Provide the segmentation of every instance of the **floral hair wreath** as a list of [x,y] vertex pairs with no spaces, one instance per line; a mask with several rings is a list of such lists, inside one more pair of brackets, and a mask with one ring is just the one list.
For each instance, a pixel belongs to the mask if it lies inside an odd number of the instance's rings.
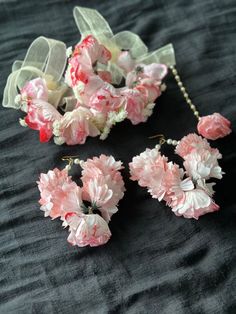
[[[56,168],[40,175],[38,186],[41,196],[39,203],[41,204],[41,210],[44,211],[45,217],[50,216],[52,219],[59,218],[63,221],[63,227],[69,227],[69,233],[68,242],[79,247],[88,246],[98,246],[106,243],[111,238],[111,233],[108,224],[113,214],[118,211],[117,205],[120,199],[122,199],[125,191],[124,182],[120,172],[123,167],[121,162],[116,160],[111,156],[100,155],[99,157],[94,157],[85,161],[74,159],[70,156],[62,158],[70,163],[62,170]],[[82,169],[82,177],[81,175],[82,187],[78,186],[71,178],[68,174],[72,164],[79,165]]]
[[[75,7],[74,12],[74,17],[81,34],[81,41],[73,48],[66,49],[65,43],[43,37],[37,38],[30,46],[24,61],[16,61],[13,65],[12,72],[9,77],[4,91],[3,106],[22,110],[27,114],[25,118],[20,120],[21,125],[26,126],[39,131],[41,142],[47,142],[54,136],[55,144],[61,144],[65,143],[69,145],[83,144],[88,136],[100,136],[100,139],[105,139],[108,135],[112,126],[127,118],[134,124],[145,122],[151,114],[156,100],[165,88],[162,82],[167,73],[167,66],[175,66],[175,59],[173,46],[169,44],[156,51],[149,53],[147,48],[138,35],[128,31],[124,31],[114,35],[105,19],[95,10],[79,7]],[[123,80],[125,81],[125,87],[118,87]]]

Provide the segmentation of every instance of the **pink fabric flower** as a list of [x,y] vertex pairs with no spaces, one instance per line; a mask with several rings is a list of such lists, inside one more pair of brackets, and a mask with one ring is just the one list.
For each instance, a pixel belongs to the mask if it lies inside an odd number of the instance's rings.
[[157,81],[161,81],[167,75],[168,71],[167,65],[163,64],[152,63],[152,64],[145,65],[143,68],[143,74],[147,77],[153,79]]
[[168,161],[166,157],[161,155],[158,148],[151,149],[153,150],[147,149],[142,153],[138,156],[134,157],[131,163],[129,164],[131,176],[131,180],[137,180],[140,186],[148,187],[148,192],[153,196],[151,197],[156,198],[160,201],[163,199],[169,204],[175,203],[179,201],[183,198],[184,191],[187,191],[194,188],[192,181],[189,178],[182,181],[184,175],[184,171],[178,165]]
[[125,188],[124,187],[124,182],[119,170],[123,168],[121,162],[117,162],[112,156],[101,155],[100,157],[94,157],[93,159],[89,159],[85,162],[80,165],[83,169],[81,179],[83,183],[83,198],[88,201],[95,205],[101,213],[103,217],[106,221],[109,221],[112,215],[118,211],[117,205],[120,199],[123,198]]
[[126,89],[121,92],[121,94],[126,98],[126,102],[125,109],[127,112],[127,118],[135,125],[141,122],[145,122],[150,114],[149,113],[149,112],[145,110],[147,105],[147,97],[137,89]]
[[142,64],[136,65],[135,69],[133,71],[129,72],[126,78],[126,85],[131,88],[135,86],[140,80],[147,78],[154,80],[160,84],[163,79],[167,74],[168,70],[166,65],[162,64],[153,63],[148,65]]
[[44,100],[45,102],[48,101],[48,91],[45,80],[41,78],[37,78],[27,82],[24,87],[20,91],[23,98],[27,98],[28,100],[37,99]]
[[78,84],[82,82],[82,83],[87,84],[89,80],[89,77],[94,75],[93,67],[97,61],[98,62],[105,64],[110,60],[111,56],[110,51],[106,49],[103,45],[99,44],[97,40],[91,35],[90,35],[85,38],[77,45],[76,45],[72,55],[68,62],[68,67],[66,73],[66,81],[70,87],[74,87]]
[[89,35],[83,39],[82,42],[75,46],[74,56],[79,55],[88,54],[91,60],[92,64],[97,61],[101,63],[106,64],[111,58],[111,54],[109,50],[103,45],[101,45],[93,35]]
[[219,138],[222,138],[226,136],[232,132],[231,127],[231,122],[220,114],[218,113],[214,113],[214,114],[202,117],[200,119],[198,123],[197,127],[199,134],[210,140],[215,140]]
[[215,204],[211,197],[204,191],[200,189],[196,189],[189,191],[185,192],[185,196],[182,200],[182,201],[172,208],[172,211],[178,216],[183,216],[186,218],[193,218],[197,219],[201,216],[205,214],[219,210],[219,205]]
[[75,87],[78,83],[83,82],[81,83],[87,84],[89,79],[89,76],[92,75],[92,72],[90,64],[86,65],[86,63],[81,64],[77,62],[78,61],[74,58],[69,61],[69,62],[67,71],[65,77],[66,82],[67,82],[70,87]]
[[68,172],[65,170],[60,171],[59,169],[55,168],[54,170],[50,170],[47,174],[41,174],[38,182],[37,182],[40,193],[41,198],[39,202],[41,205],[41,210],[45,212],[45,217],[49,216],[53,219],[60,217],[64,217],[68,212],[74,212],[81,213],[81,206],[82,202],[81,195],[81,190],[76,183],[72,181],[70,176],[68,176]]
[[185,156],[184,166],[188,175],[194,179],[196,181],[200,179],[207,179],[214,178],[221,179],[222,177],[222,170],[218,163],[218,159],[221,158],[221,155],[216,153],[210,152],[209,150],[199,149],[199,150],[191,152],[191,153]]
[[115,181],[119,182],[123,181],[122,177],[119,171],[119,170],[123,169],[122,162],[120,161],[116,161],[113,156],[107,156],[103,154],[102,154],[98,157],[94,157],[91,159],[87,159],[87,161],[82,163],[81,166],[83,170],[82,171],[82,175],[81,180],[84,182],[88,181],[97,177],[101,175],[105,177],[109,176]]
[[139,90],[147,99],[148,104],[149,103],[153,103],[161,94],[160,82],[156,82],[156,81],[152,79],[147,78],[145,79],[140,80],[139,85],[138,83],[135,87],[135,89]]
[[155,187],[161,186],[163,177],[168,166],[168,159],[160,154],[159,149],[156,148],[152,149],[146,149],[144,152],[137,156],[133,157],[132,161],[129,165],[131,177],[131,180],[137,180],[140,186],[146,187],[157,186]]
[[76,245],[80,247],[83,247],[88,245],[92,247],[99,246],[107,243],[111,236],[111,233],[107,223],[102,217],[97,214],[79,215],[72,213],[66,216],[66,221],[69,226],[69,231],[70,233],[67,241],[73,245]]
[[181,139],[176,147],[175,152],[180,156],[183,158],[185,158],[185,156],[189,154],[194,150],[203,150],[201,149],[207,150],[212,152],[216,150],[214,149],[212,149],[206,139],[204,139],[200,136],[196,135],[198,134],[191,133]]
[[100,89],[95,93],[93,94],[89,100],[88,105],[88,107],[92,108],[96,110],[105,114],[109,113],[111,111],[117,111],[124,103],[124,97],[123,97],[117,93],[116,93],[115,89],[113,92],[105,87]]
[[74,110],[70,112],[66,112],[62,118],[54,126],[54,134],[60,138],[69,145],[83,144],[88,136],[94,137],[100,134],[100,133],[96,126],[92,123],[93,115],[88,109],[81,106]]
[[28,103],[28,107],[27,114],[25,118],[26,123],[30,128],[35,130],[39,130],[40,136],[40,142],[48,142],[51,138],[53,134],[52,129],[53,124],[55,120],[60,120],[61,118],[61,114],[50,104],[42,100],[38,99],[33,99]]

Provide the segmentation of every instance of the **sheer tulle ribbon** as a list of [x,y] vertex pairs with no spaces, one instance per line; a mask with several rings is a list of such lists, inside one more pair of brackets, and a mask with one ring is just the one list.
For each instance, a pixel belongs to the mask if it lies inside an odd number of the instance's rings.
[[168,44],[153,52],[149,52],[147,47],[139,36],[129,31],[123,31],[114,35],[108,23],[100,13],[96,10],[82,7],[75,7],[73,12],[76,24],[81,34],[82,39],[91,33],[96,38],[111,51],[113,57],[108,66],[108,70],[112,73],[112,80],[114,84],[120,84],[122,77],[122,71],[115,63],[120,51],[123,50],[129,50],[131,55],[136,61],[136,63],[142,63],[146,64],[153,63],[163,63],[169,66],[175,65],[175,56],[174,49],[172,44]]
[[[12,67],[12,73],[9,75],[6,86],[4,90],[3,101],[3,107],[11,107],[19,110],[19,105],[15,103],[15,98],[19,92],[18,89],[20,89],[24,86],[26,82],[36,77],[44,77],[56,82],[60,81],[64,72],[67,60],[66,53],[66,47],[63,42],[41,36],[34,40],[30,46],[23,61],[16,60]],[[60,99],[63,88],[54,92],[57,94],[51,96],[53,97],[55,102],[58,102],[58,97]]]

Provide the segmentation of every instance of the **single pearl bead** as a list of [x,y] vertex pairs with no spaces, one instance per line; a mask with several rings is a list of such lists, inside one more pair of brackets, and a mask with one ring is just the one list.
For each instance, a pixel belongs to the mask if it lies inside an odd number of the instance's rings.
[[172,140],[172,145],[176,146],[177,145],[177,141],[176,140]]
[[78,165],[79,163],[80,165],[80,161],[77,157],[74,161],[74,164]]
[[171,145],[172,143],[172,139],[167,139],[167,144]]
[[71,166],[70,165],[66,165],[65,169],[68,171],[71,170]]

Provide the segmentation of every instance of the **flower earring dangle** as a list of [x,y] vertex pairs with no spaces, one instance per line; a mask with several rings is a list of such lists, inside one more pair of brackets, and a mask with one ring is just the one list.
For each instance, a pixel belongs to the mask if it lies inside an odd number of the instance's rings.
[[[72,156],[66,156],[61,158],[69,163],[62,171],[57,168],[41,174],[38,182],[37,182],[41,197],[39,201],[41,209],[44,213],[45,217],[50,216],[52,219],[59,218],[63,221],[62,226],[69,228],[68,242],[79,247],[87,246],[98,246],[107,243],[111,236],[111,232],[108,225],[111,218],[118,210],[118,201],[123,198],[125,189],[123,179],[120,171],[123,167],[121,161],[117,161],[111,156],[101,155],[98,157],[94,157],[85,161],[79,159]],[[82,186],[78,186],[71,178],[68,173],[71,169],[72,165],[79,166],[82,168],[81,176]]]
[[[189,134],[178,141],[166,138],[161,134],[159,144],[152,149],[147,149],[139,155],[134,157],[132,161],[129,165],[130,168],[131,180],[137,181],[140,186],[147,188],[152,197],[160,201],[164,200],[167,204],[177,216],[182,216],[186,218],[193,218],[197,219],[202,215],[219,210],[219,207],[214,201],[212,197],[214,195],[212,178],[221,179],[223,174],[222,170],[218,163],[218,159],[221,159],[222,157],[218,150],[211,147],[207,140],[196,134]],[[161,154],[161,148],[166,144],[175,146],[175,153],[183,158],[183,163],[184,169],[175,163],[169,161],[167,157]]]
[[[231,133],[231,122],[218,113],[201,117],[197,109],[186,90],[175,67],[169,66],[172,72],[181,92],[190,108],[198,120],[197,130],[201,136],[194,133],[188,134],[179,141],[170,139],[166,139],[164,135],[158,135],[150,138],[160,137],[159,144],[152,149],[147,149],[139,155],[134,157],[132,161],[129,165],[130,168],[131,180],[137,181],[140,186],[147,188],[152,197],[160,201],[164,200],[167,204],[177,216],[182,216],[186,218],[193,218],[197,219],[203,215],[212,212],[217,211],[219,207],[212,198],[214,193],[213,186],[216,184],[211,179],[221,179],[223,174],[222,170],[218,163],[222,156],[217,148],[212,148],[206,139],[215,140],[223,137]],[[173,145],[175,148],[175,153],[183,158],[183,168],[175,163],[169,161],[167,157],[161,154],[161,150],[164,144]]]

